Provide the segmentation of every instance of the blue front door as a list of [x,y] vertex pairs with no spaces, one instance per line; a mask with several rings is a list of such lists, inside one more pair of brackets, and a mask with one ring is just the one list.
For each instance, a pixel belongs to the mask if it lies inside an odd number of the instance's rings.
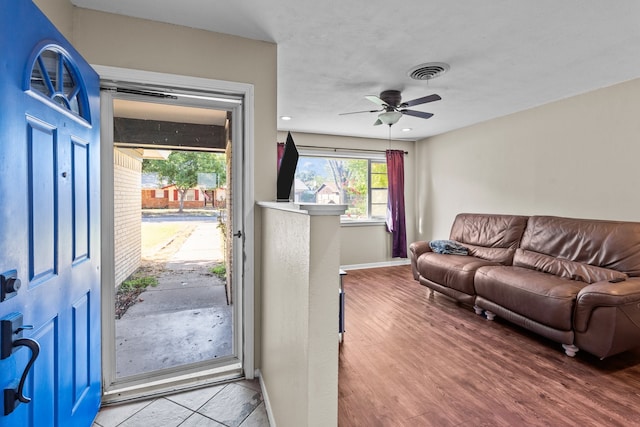
[[[0,427],[35,426],[90,426],[99,408],[101,394],[100,325],[99,82],[97,75],[30,0],[0,0],[2,7],[0,17],[0,282],[1,357],[0,362]],[[36,351],[39,343],[39,354],[32,366],[28,365]],[[28,374],[20,384],[27,366]]]

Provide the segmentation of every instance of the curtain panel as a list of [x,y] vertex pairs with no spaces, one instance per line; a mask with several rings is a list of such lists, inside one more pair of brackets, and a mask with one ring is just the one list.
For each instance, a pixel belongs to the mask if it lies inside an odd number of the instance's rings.
[[407,258],[406,226],[405,221],[404,182],[404,151],[400,150],[387,150],[386,155],[388,182],[388,192],[387,215],[386,221],[387,229],[392,235],[392,257]]
[[277,145],[277,166],[278,172],[280,167],[281,162],[284,152],[285,147],[285,143],[282,142],[278,142]]

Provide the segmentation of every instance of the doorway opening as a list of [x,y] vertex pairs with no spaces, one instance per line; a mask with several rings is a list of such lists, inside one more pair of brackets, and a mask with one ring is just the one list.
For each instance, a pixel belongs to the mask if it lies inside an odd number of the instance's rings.
[[243,153],[247,141],[245,123],[248,117],[242,93],[215,92],[128,82],[118,79],[103,82],[101,101],[102,116],[103,214],[103,274],[103,403],[110,403],[161,394],[242,377],[253,378],[252,325],[247,328],[247,309],[252,310],[252,290],[244,290],[245,251],[243,235],[246,225]]
[[[115,252],[115,278],[127,277],[123,280],[116,280],[115,311],[115,368],[116,380],[205,362],[232,358],[234,353],[233,330],[234,326],[232,289],[226,273],[230,264],[226,229],[229,225],[226,200],[226,156],[224,152],[165,150],[123,147],[116,143],[114,174],[116,178],[114,205],[116,221]],[[124,159],[139,160],[141,156],[141,174],[127,173]],[[119,104],[116,99],[116,119]]]

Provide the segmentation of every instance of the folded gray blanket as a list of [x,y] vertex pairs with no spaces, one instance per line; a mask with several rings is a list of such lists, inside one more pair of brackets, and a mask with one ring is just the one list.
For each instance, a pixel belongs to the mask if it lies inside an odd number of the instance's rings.
[[467,255],[468,255],[468,249],[457,242],[452,240],[434,240],[429,242],[429,245],[433,252],[441,254]]

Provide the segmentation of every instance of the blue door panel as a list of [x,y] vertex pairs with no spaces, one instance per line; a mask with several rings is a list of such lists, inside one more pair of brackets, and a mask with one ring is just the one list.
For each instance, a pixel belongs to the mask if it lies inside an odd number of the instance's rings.
[[[31,337],[40,343],[41,351],[37,361],[30,375],[29,388],[27,396],[32,397],[32,402],[27,405],[21,405],[17,408],[23,407],[29,410],[29,417],[30,423],[24,425],[43,426],[54,426],[56,418],[56,410],[58,397],[58,393],[52,394],[47,390],[57,390],[57,379],[56,346],[58,331],[58,318],[53,318],[46,323]],[[20,351],[27,353],[26,349]]]
[[76,139],[72,142],[73,188],[72,192],[73,202],[73,261],[77,262],[82,260],[88,258],[89,254],[89,194],[90,178],[89,161],[89,151],[87,143]]
[[87,393],[91,385],[90,370],[91,365],[90,340],[90,312],[89,295],[87,294],[73,304],[72,309],[73,337],[73,351],[72,376],[73,380],[72,384],[73,392],[71,393],[73,400],[74,410],[78,404],[82,402],[82,397]]
[[57,202],[57,188],[55,176],[55,168],[57,155],[56,144],[56,133],[53,127],[35,119],[27,117],[28,135],[28,143],[24,146],[28,150],[29,166],[28,172],[29,180],[29,200],[30,204],[29,213],[30,283],[35,284],[56,272],[57,225],[56,218]]
[[[20,403],[13,412],[5,416],[3,402],[0,412],[0,427],[90,426],[99,408],[101,395],[100,325],[99,108],[99,77],[30,0],[0,0],[2,7],[0,18],[0,48],[3,53],[0,76],[3,109],[0,115],[0,255],[0,274],[15,269],[22,284],[15,297],[0,302],[0,320],[16,312],[23,313],[24,325],[33,325],[33,330],[24,330],[24,336],[40,343],[40,353],[28,375],[24,394],[32,399],[30,403]],[[0,361],[0,390],[15,386],[32,354],[28,348],[19,348],[10,356]]]

